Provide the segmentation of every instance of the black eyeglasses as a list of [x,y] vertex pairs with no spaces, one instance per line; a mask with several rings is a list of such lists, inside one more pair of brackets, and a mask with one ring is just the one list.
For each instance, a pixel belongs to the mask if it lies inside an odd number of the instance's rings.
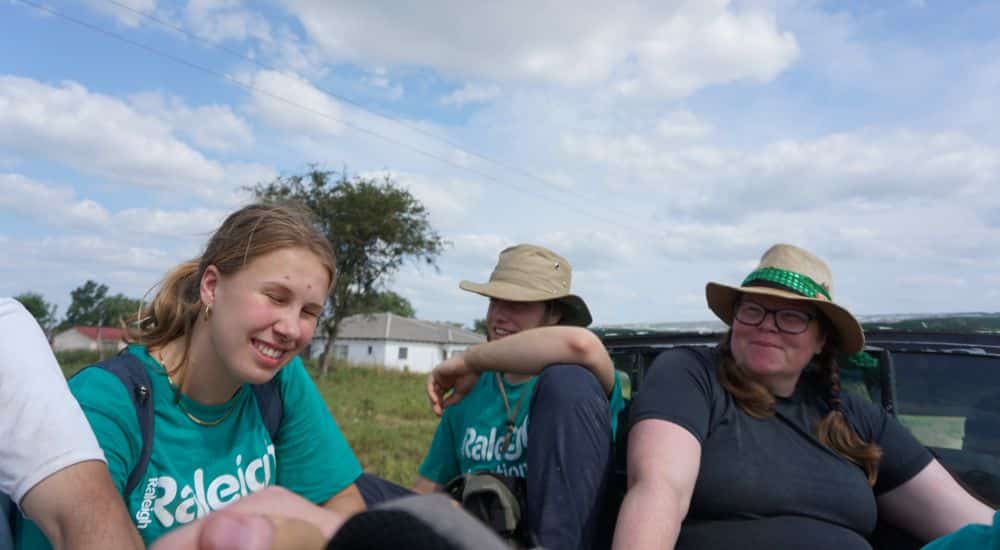
[[759,326],[764,320],[768,314],[772,314],[776,326],[780,331],[790,334],[800,334],[806,331],[811,321],[816,318],[812,314],[796,309],[772,309],[766,308],[756,303],[747,301],[739,304],[735,311],[735,319],[743,324],[751,326]]

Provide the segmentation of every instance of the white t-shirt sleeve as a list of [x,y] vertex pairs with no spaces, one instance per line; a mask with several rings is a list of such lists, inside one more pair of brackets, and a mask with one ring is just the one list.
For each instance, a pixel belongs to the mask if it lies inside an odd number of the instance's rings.
[[89,460],[106,460],[76,399],[72,396],[51,349],[41,329],[27,310],[18,301],[8,298],[0,298],[0,432],[0,491],[9,495],[17,504],[29,490],[45,478],[70,465]]

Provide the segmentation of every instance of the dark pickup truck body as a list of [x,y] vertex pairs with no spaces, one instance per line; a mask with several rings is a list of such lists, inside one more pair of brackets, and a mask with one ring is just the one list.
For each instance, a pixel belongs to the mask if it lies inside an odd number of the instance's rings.
[[[866,361],[840,361],[842,386],[871,400],[899,419],[945,466],[971,492],[995,509],[1000,505],[1000,333],[971,332],[965,333],[866,329]],[[681,345],[714,346],[721,337],[719,333],[671,332],[619,329],[599,329],[598,333],[607,347],[622,378],[627,375],[630,395],[641,393],[643,376],[654,358],[664,349]],[[907,550],[921,547],[919,543],[891,527],[881,524],[871,540],[877,550]],[[619,467],[624,469],[624,445],[620,445]]]

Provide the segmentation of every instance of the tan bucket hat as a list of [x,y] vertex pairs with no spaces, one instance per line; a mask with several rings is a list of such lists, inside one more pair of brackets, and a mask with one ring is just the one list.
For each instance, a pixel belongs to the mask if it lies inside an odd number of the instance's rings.
[[828,318],[837,334],[842,353],[855,353],[864,347],[864,333],[859,323],[849,311],[833,302],[832,275],[826,263],[806,250],[787,244],[775,244],[764,253],[757,268],[746,277],[739,288],[710,282],[706,286],[706,296],[709,308],[727,325],[732,325],[735,304],[740,294],[767,295],[811,303]]
[[491,275],[488,283],[483,284],[461,281],[460,288],[483,296],[516,302],[531,302],[557,300],[564,306],[561,320],[559,324],[586,327],[592,322],[592,317],[586,304],[580,297],[570,293],[572,274],[571,265],[565,258],[543,247],[529,244],[520,244],[500,251],[498,262]]

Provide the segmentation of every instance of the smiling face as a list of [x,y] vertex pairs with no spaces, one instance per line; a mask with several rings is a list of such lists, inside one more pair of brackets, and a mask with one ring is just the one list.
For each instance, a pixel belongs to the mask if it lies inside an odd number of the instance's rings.
[[[730,345],[734,360],[748,371],[755,379],[769,388],[774,395],[787,396],[792,394],[800,375],[811,359],[822,350],[826,342],[826,338],[817,319],[810,321],[805,331],[799,334],[791,334],[778,330],[773,314],[768,313],[758,326],[751,326],[734,319],[732,326]],[[814,307],[797,301],[771,296],[747,295],[742,298],[742,302],[751,302],[772,310],[797,310],[815,316],[819,313]]]
[[222,375],[238,383],[260,384],[269,380],[310,342],[325,301],[330,283],[329,271],[314,253],[304,248],[294,247],[280,249],[260,256],[232,275],[221,275],[214,266],[209,266],[202,279],[202,300],[213,307],[207,322],[203,317],[197,322],[206,324],[215,364],[222,366]]
[[490,298],[486,319],[487,337],[489,341],[497,340],[520,331],[537,327],[558,324],[560,315],[557,308],[550,308],[545,301],[525,302],[519,302]]

